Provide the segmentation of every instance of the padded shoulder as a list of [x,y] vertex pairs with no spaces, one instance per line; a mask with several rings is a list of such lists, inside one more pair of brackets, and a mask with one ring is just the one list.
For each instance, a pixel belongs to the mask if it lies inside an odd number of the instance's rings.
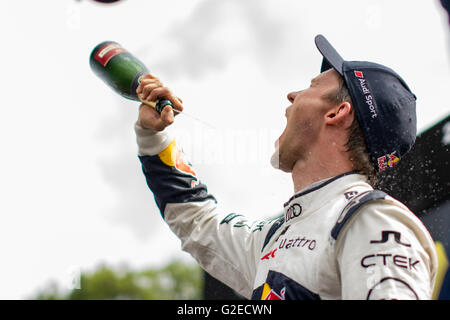
[[331,237],[336,241],[339,235],[339,234],[344,226],[353,215],[363,206],[367,203],[371,201],[383,199],[388,195],[382,191],[378,190],[370,190],[372,191],[367,191],[360,194],[356,196],[345,206],[331,232]]

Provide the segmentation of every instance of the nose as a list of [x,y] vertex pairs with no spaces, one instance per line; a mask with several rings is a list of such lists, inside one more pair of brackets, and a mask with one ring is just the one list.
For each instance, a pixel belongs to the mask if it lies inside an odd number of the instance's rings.
[[300,92],[290,92],[289,94],[288,92],[287,99],[292,103],[293,103],[296,97],[299,93]]

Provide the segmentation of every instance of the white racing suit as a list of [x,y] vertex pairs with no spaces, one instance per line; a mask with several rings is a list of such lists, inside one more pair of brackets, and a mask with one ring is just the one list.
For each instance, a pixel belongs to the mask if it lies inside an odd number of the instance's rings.
[[249,221],[240,213],[222,212],[215,199],[200,180],[176,143],[166,132],[156,132],[150,129],[143,129],[136,125],[139,156],[146,179],[164,220],[181,240],[182,249],[190,253],[207,272],[246,298],[259,299],[431,299],[437,268],[437,257],[433,240],[419,219],[403,204],[382,192],[371,188],[364,176],[351,172],[316,183],[293,195],[284,205],[284,214],[270,220]]

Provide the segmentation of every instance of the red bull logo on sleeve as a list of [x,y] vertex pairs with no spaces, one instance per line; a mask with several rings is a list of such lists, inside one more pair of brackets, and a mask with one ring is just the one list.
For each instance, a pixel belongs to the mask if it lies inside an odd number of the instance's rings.
[[165,165],[176,168],[179,171],[183,173],[191,176],[195,179],[191,185],[193,187],[198,184],[198,180],[196,172],[193,170],[192,166],[185,158],[183,151],[177,145],[174,139],[169,145],[169,146],[158,154],[159,158]]

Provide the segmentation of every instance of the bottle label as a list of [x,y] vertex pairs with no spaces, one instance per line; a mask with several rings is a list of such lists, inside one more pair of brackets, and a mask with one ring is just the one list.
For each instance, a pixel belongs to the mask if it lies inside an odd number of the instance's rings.
[[116,43],[109,43],[99,49],[94,58],[101,64],[105,67],[109,61],[115,56],[119,54],[127,51],[118,44]]

